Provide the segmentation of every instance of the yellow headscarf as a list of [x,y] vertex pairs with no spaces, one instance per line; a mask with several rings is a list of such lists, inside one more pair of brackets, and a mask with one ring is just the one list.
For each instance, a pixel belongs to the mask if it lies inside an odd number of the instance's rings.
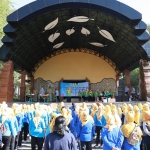
[[123,103],[122,106],[123,108],[123,106],[128,107],[126,103]]
[[81,116],[80,119],[82,123],[82,127],[83,126],[89,121],[89,117],[88,116],[87,111],[83,111]]
[[142,121],[148,123],[150,122],[150,111],[144,111],[142,117]]
[[135,115],[134,118],[134,122],[138,124],[139,126],[140,124],[140,111],[138,107],[138,106],[135,105],[134,108]]
[[100,120],[102,117],[104,111],[103,110],[102,106],[99,106],[98,109],[98,111],[96,115],[97,115],[97,119]]
[[143,108],[143,106],[140,102],[138,105],[138,108],[142,110]]
[[122,110],[124,115],[127,115],[125,114],[129,111],[128,110],[126,106],[122,106]]
[[61,114],[61,110],[63,106],[64,108],[64,102],[61,102],[58,106],[58,110]]
[[63,115],[66,119],[67,117],[67,109],[65,108],[63,108],[61,112],[62,112],[62,117]]
[[92,111],[90,115],[92,116],[93,119],[96,112],[98,109],[98,107],[96,103],[95,102],[92,106]]
[[107,116],[111,115],[111,109],[109,105],[107,105],[106,104],[105,109],[104,116],[106,120]]
[[[134,115],[133,111],[129,111],[126,115],[126,122],[127,120],[126,125],[125,123],[122,127],[122,131],[125,137],[128,138],[129,138],[130,135],[135,127],[134,119]],[[138,131],[140,136],[139,140],[143,139],[142,138],[142,132],[140,128],[141,127],[138,127]]]
[[114,117],[115,121],[115,125],[118,127],[120,127],[122,123],[120,118],[116,109],[112,109],[112,114]]
[[128,104],[128,111],[134,111],[133,108],[134,107],[130,104]]
[[83,102],[81,106],[83,109],[83,110],[87,111],[88,110],[87,106],[85,102]]
[[41,119],[40,116],[41,116],[41,112],[38,110],[37,112],[36,110],[36,115],[33,119],[33,121],[36,127],[36,129]]
[[119,106],[117,110],[119,116],[123,115],[122,114],[122,110]]
[[114,127],[115,128],[116,127],[115,122],[114,116],[111,114],[107,116],[106,120],[106,124],[105,128],[108,128],[108,131],[112,131]]
[[53,127],[55,124],[55,118],[56,120],[57,116],[60,116],[58,114],[54,113],[51,115],[51,120],[49,125],[51,134],[53,131]]
[[146,102],[143,106],[143,113],[145,111],[149,111],[149,106]]

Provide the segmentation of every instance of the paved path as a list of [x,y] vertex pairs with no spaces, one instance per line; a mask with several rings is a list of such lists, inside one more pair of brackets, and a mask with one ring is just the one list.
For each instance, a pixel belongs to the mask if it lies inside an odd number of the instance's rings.
[[[19,150],[31,150],[31,146],[30,142],[26,142],[28,143],[22,143],[22,146],[17,149]],[[95,149],[94,148],[91,150],[103,150],[99,148]],[[92,147],[96,146],[95,145],[95,143],[93,141]]]

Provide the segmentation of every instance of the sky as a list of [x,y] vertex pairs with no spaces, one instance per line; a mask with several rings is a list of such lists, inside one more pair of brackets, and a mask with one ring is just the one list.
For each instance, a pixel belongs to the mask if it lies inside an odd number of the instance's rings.
[[[125,4],[126,4],[131,7],[138,11],[142,14],[142,19],[146,24],[150,24],[150,16],[149,18],[150,14],[150,0],[117,0],[119,1]],[[17,9],[31,2],[36,1],[34,0],[11,0],[14,4],[15,9]]]

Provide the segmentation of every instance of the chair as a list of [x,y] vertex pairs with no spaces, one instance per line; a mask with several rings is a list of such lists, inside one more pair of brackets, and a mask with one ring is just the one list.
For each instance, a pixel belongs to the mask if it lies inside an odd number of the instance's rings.
[[30,97],[29,100],[29,102],[33,102],[33,97]]
[[57,98],[56,94],[54,98],[55,102],[59,101],[57,99]]

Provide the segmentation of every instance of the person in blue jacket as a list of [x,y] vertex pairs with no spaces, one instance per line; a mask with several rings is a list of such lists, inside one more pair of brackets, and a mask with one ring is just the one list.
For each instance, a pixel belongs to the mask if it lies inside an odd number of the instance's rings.
[[21,114],[21,110],[18,106],[14,111],[14,113],[15,113],[18,125],[18,130],[17,134],[15,138],[15,148],[13,149],[17,149],[19,138],[22,127],[22,123],[23,115]]
[[94,122],[96,129],[96,134],[97,132],[96,136],[97,134],[96,139],[96,143],[95,148],[97,148],[99,143],[100,143],[102,148],[103,143],[102,138],[100,141],[100,133],[102,129],[106,124],[106,120],[104,116],[103,115],[103,108],[104,107],[100,106],[99,105],[98,110],[95,114],[94,117]]
[[7,113],[9,114],[9,118],[13,123],[14,132],[14,136],[11,137],[10,148],[10,150],[14,150],[15,144],[15,139],[17,135],[18,129],[18,123],[16,118],[14,114],[14,112],[12,108],[7,108]]
[[77,138],[78,142],[80,139],[81,145],[81,149],[84,150],[92,150],[92,141],[95,136],[95,128],[93,122],[92,120],[91,122],[91,116],[90,118],[87,112],[88,111],[83,111],[81,116],[80,118],[81,122],[78,126],[77,133]]
[[42,150],[44,140],[45,134],[45,127],[46,129],[44,121],[41,117],[41,113],[40,111],[36,111],[36,116],[32,119],[31,120],[29,124],[29,133],[31,137],[31,144],[32,150],[35,150],[36,149],[35,145],[37,144],[38,146],[38,150]]
[[24,109],[25,109],[23,121],[24,133],[24,142],[27,142],[28,129],[30,120],[33,118],[33,115],[29,109],[28,110],[26,105],[25,104]]
[[10,147],[11,137],[14,138],[15,138],[16,133],[14,125],[14,121],[12,119],[11,120],[7,111],[4,111],[2,114],[1,122],[4,126],[6,130],[6,131],[7,132],[3,133],[2,138],[3,145],[4,144],[2,149],[5,150],[10,150]]
[[123,134],[119,126],[118,128],[115,124],[115,120],[113,115],[111,114],[107,116],[106,121],[107,124],[106,125],[102,130],[102,138],[104,146],[103,145],[103,150],[121,150],[123,144],[124,138]]

